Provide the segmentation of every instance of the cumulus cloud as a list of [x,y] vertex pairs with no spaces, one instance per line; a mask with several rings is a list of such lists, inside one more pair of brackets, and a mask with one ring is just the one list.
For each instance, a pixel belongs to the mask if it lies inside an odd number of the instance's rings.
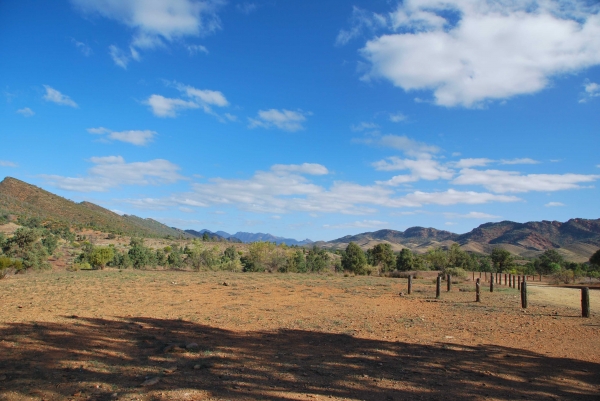
[[444,217],[452,219],[452,218],[461,219],[498,219],[502,217],[486,213],[480,212],[470,212],[465,214],[453,213],[444,213]]
[[3,160],[0,160],[0,167],[14,167],[12,168],[19,166],[15,163],[10,161]]
[[30,117],[36,114],[35,113],[35,112],[29,108],[27,107],[26,107],[16,111],[16,113],[23,115],[25,117]]
[[[600,6],[596,3],[578,1],[568,2],[548,0],[480,1],[449,0],[408,0],[403,2],[386,18],[388,33],[373,37],[360,51],[370,64],[370,69],[363,79],[384,78],[406,91],[423,90],[432,91],[435,104],[450,107],[457,106],[476,107],[488,101],[538,92],[549,86],[552,77],[566,73],[572,73],[600,64]],[[352,29],[342,37],[356,37]],[[359,31],[364,23],[355,25]],[[375,23],[378,19],[370,18]]]
[[494,162],[494,160],[486,158],[467,158],[465,159],[461,159],[457,162],[453,162],[452,165],[457,168],[467,168],[474,167],[487,166],[486,165]]
[[128,143],[139,146],[143,146],[146,145],[153,140],[154,136],[156,136],[158,132],[147,130],[137,130],[117,131],[113,131],[103,127],[97,128],[91,128],[87,129],[88,133],[99,135],[106,135],[106,138],[119,141]]
[[387,24],[387,20],[385,16],[381,14],[370,12],[355,6],[353,6],[351,20],[350,18],[351,28],[349,29],[343,29],[339,31],[335,41],[336,45],[341,46],[346,44],[353,39],[361,36],[366,33],[372,33],[384,28]]
[[157,185],[174,183],[185,178],[179,174],[180,167],[164,159],[156,159],[145,162],[137,162],[127,163],[122,156],[108,156],[104,157],[91,157],[89,161],[95,165],[82,177],[68,177],[56,175],[41,175],[50,185],[65,190],[81,192],[105,192],[112,188],[118,187],[122,185]]
[[560,207],[565,206],[565,204],[560,202],[550,202],[544,205],[546,207]]
[[375,123],[367,122],[361,122],[361,123],[353,125],[350,127],[352,131],[358,132],[368,130],[375,130],[379,128],[379,125]]
[[225,2],[220,0],[173,0],[151,1],[129,0],[70,0],[76,7],[87,15],[97,15],[120,22],[132,29],[134,33],[129,46],[130,52],[125,53],[113,45],[110,52],[116,64],[124,68],[131,59],[139,60],[138,49],[151,49],[157,47],[164,46],[168,43],[188,37],[196,37],[211,34],[220,29],[221,25],[217,12]]
[[539,164],[540,162],[536,160],[529,158],[517,158],[513,159],[504,159],[500,160],[500,164],[510,165],[525,164]]
[[361,139],[355,139],[354,142],[362,143],[399,150],[409,156],[416,157],[429,157],[433,154],[437,153],[441,150],[439,147],[414,140],[406,136],[390,135],[382,135],[384,136],[379,136]]
[[152,94],[144,103],[151,107],[151,109],[153,114],[158,117],[176,117],[178,112],[181,110],[190,109],[198,109],[200,106],[194,102],[176,98],[167,98],[161,95]]
[[305,176],[310,175],[322,175],[327,173],[326,167],[315,164],[303,164],[299,165],[275,165],[268,171],[257,171],[251,178],[243,179],[211,178],[208,182],[194,184],[190,192],[178,194],[162,199],[137,199],[127,201],[138,207],[153,208],[171,206],[202,207],[230,205],[243,210],[260,213],[279,214],[294,212],[321,213],[336,213],[354,215],[375,213],[379,207],[392,208],[418,207],[429,204],[442,205],[467,204],[481,204],[491,202],[512,202],[520,200],[518,197],[470,191],[457,191],[452,189],[436,192],[424,192],[418,191],[399,197],[388,186],[376,185],[362,185],[350,182],[335,181],[328,187],[315,184]]
[[454,172],[441,164],[437,161],[430,158],[422,158],[414,160],[410,159],[403,159],[395,156],[372,163],[376,170],[385,171],[410,170],[411,174],[405,175],[399,175],[395,176],[389,180],[384,182],[378,181],[377,184],[390,185],[394,186],[405,183],[418,181],[422,179],[425,180],[452,179]]
[[284,109],[281,110],[273,109],[267,110],[260,110],[256,118],[249,118],[249,123],[248,128],[253,128],[260,127],[268,129],[274,127],[283,130],[293,132],[304,129],[303,124],[306,120],[306,115],[311,114],[300,111],[292,111]]
[[68,96],[63,94],[57,90],[47,85],[43,85],[46,90],[46,94],[43,97],[44,100],[55,103],[60,105],[64,105],[76,108],[79,106]]
[[332,225],[328,224],[323,225],[323,228],[330,229],[340,229],[363,228],[379,228],[384,227],[389,225],[390,223],[377,220],[364,220],[360,221],[356,221],[347,223],[337,224]]
[[109,53],[115,64],[123,69],[127,69],[127,67],[132,58],[137,57],[137,53],[133,52],[130,48],[130,54],[124,51],[118,47],[114,45],[109,45]]
[[462,185],[478,185],[496,193],[542,191],[552,192],[561,190],[576,189],[582,188],[580,184],[585,183],[590,183],[600,179],[600,175],[564,174],[532,174],[524,175],[515,171],[487,170],[464,169],[460,171],[460,175],[452,181],[453,184]]
[[91,56],[93,52],[90,46],[82,42],[80,42],[72,38],[71,40],[72,42],[76,47],[78,49],[82,52],[81,53],[87,57]]
[[406,115],[400,112],[396,112],[398,113],[390,113],[389,116],[389,120],[393,122],[400,122],[405,121],[409,118]]
[[199,53],[203,53],[208,54],[209,52],[207,48],[205,46],[201,45],[187,45],[186,47],[190,55],[194,55]]
[[161,95],[154,94],[149,97],[144,103],[150,106],[154,115],[160,117],[176,117],[180,110],[202,108],[205,113],[217,116],[222,120],[224,120],[213,111],[212,107],[227,107],[229,103],[224,95],[219,91],[205,89],[201,89],[175,82],[172,84],[181,94],[186,99],[178,98],[168,98]]
[[581,95],[580,98],[579,103],[585,103],[593,99],[593,98],[600,97],[600,84],[586,80],[583,85],[584,87],[584,91]]

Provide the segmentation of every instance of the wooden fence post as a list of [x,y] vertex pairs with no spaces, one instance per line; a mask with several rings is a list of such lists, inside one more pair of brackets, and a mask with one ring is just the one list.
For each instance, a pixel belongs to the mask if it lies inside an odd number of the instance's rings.
[[481,302],[480,293],[480,279],[478,278],[476,282],[476,302]]
[[512,274],[508,274],[508,286],[511,287],[512,287]]
[[412,292],[412,275],[409,275],[408,278],[408,286],[407,293],[409,296]]
[[507,275],[508,274],[504,273],[504,284],[506,287],[507,283]]
[[591,317],[590,316],[590,307],[589,292],[589,288],[584,286],[581,290],[581,297],[582,313],[582,317],[587,318]]
[[490,280],[490,292],[494,292],[494,280],[492,280],[494,279]]
[[441,290],[441,276],[438,275],[436,282],[436,299],[438,299],[440,298]]
[[518,285],[517,283],[518,286],[517,289],[520,290],[521,288],[521,277],[519,274],[517,277],[518,282],[517,280]]
[[526,281],[523,281],[521,285],[521,305],[523,309],[526,309],[528,307],[527,290],[527,285]]
[[451,280],[452,278],[450,274],[448,274],[447,277],[447,292],[450,292],[451,290],[451,283],[452,285]]

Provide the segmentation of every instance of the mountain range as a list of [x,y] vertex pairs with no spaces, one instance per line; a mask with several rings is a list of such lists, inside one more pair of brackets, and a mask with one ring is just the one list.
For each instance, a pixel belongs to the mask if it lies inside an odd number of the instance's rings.
[[495,223],[485,223],[465,234],[458,234],[433,228],[412,227],[402,231],[391,230],[387,229],[347,236],[327,242],[316,242],[316,246],[338,249],[345,249],[349,242],[355,242],[364,249],[370,248],[379,243],[389,243],[395,251],[408,248],[417,253],[423,253],[434,247],[448,247],[454,243],[459,244],[464,250],[479,253],[489,253],[495,247],[501,247],[517,255],[525,257],[534,257],[549,249],[555,249],[569,260],[582,262],[588,259],[600,246],[600,219],[588,219],[574,218],[566,222],[548,221],[520,223],[509,221],[503,221]]
[[587,260],[600,246],[600,219],[573,218],[565,222],[547,221],[520,223],[509,221],[483,224],[467,233],[459,234],[433,228],[412,227],[402,231],[387,229],[346,236],[328,242],[322,241],[314,242],[308,239],[300,241],[263,233],[238,232],[233,235],[223,231],[187,230],[167,226],[153,219],[129,215],[120,215],[90,202],[74,202],[17,179],[6,177],[0,184],[0,220],[15,220],[19,217],[33,217],[66,223],[78,227],[135,236],[189,238],[201,237],[207,231],[212,239],[236,242],[268,241],[290,245],[322,247],[332,249],[345,249],[349,242],[355,242],[364,249],[369,249],[379,243],[389,243],[396,252],[406,247],[417,253],[423,253],[435,247],[448,247],[455,243],[459,244],[464,250],[479,253],[489,253],[495,247],[501,247],[516,255],[533,258],[548,249],[555,249],[569,260],[581,262]]
[[222,231],[211,232],[210,230],[204,229],[199,231],[191,230],[184,230],[188,233],[201,238],[205,232],[208,233],[211,238],[215,237],[218,239],[228,240],[232,242],[239,242],[248,243],[260,241],[273,242],[280,244],[284,243],[289,246],[295,245],[300,246],[308,245],[314,243],[309,238],[301,241],[294,239],[275,236],[267,233],[259,233],[239,232],[232,234]]

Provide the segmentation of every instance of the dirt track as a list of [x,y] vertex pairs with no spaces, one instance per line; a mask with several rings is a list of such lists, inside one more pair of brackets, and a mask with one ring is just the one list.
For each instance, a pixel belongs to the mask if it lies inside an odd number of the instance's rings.
[[[596,399],[600,389],[600,321],[598,309],[590,320],[579,318],[579,309],[541,304],[541,298],[532,291],[531,308],[524,312],[518,307],[518,291],[500,287],[493,293],[484,291],[482,304],[475,303],[472,282],[457,285],[436,302],[432,279],[415,280],[413,295],[398,296],[399,291],[405,291],[406,279],[302,275],[119,271],[42,274],[0,280],[0,332],[0,400],[125,399],[155,400],[178,399],[252,400],[341,399],[364,400],[445,399],[453,400],[566,399]],[[145,387],[139,386],[148,379],[158,381]],[[199,344],[197,348],[184,349],[191,343]]]

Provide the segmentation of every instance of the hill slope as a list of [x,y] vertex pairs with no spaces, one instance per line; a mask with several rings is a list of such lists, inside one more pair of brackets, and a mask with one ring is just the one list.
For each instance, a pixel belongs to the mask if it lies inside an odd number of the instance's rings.
[[189,235],[183,231],[166,226],[152,219],[145,219],[130,215],[121,216],[109,210],[95,204],[88,202],[77,203],[46,191],[40,188],[11,177],[6,177],[0,184],[0,212],[17,216],[36,217],[46,220],[66,222],[72,225],[82,227],[92,227],[99,230],[109,232],[119,232],[129,235],[139,235],[153,237],[163,237],[169,235],[176,237]]

